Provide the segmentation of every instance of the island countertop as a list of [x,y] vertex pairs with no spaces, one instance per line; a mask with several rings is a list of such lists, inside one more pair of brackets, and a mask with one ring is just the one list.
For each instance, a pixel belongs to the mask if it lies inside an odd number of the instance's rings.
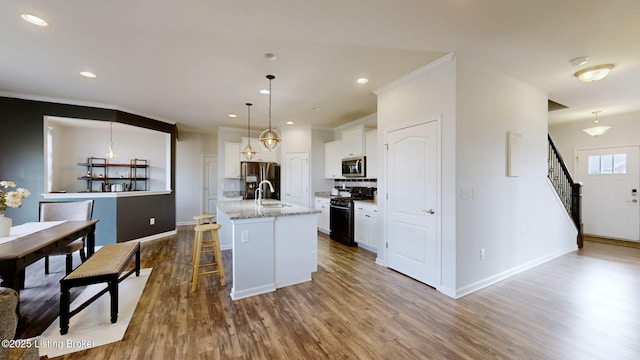
[[320,213],[320,210],[313,209],[273,200],[263,200],[262,206],[258,206],[255,200],[236,200],[234,201],[219,201],[217,204],[218,208],[224,212],[228,216],[230,220],[245,219],[268,217],[289,216],[315,214]]

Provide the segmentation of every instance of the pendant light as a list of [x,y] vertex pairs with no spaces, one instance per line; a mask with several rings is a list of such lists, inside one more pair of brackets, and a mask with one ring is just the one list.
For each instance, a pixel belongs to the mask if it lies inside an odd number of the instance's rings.
[[112,159],[116,157],[116,154],[114,150],[113,149],[113,122],[110,122],[110,143],[108,151],[106,155],[106,156],[108,159]]
[[256,153],[256,152],[253,148],[250,143],[251,142],[250,137],[250,107],[253,105],[250,103],[246,103],[248,115],[248,127],[247,134],[248,142],[246,146],[243,149],[241,153],[246,160],[252,160]]
[[259,141],[263,148],[269,151],[272,151],[277,148],[277,147],[281,141],[281,138],[279,132],[271,127],[271,83],[275,76],[271,75],[267,75],[266,78],[269,79],[269,124],[269,128],[263,131],[260,136]]
[[612,127],[608,126],[599,126],[598,114],[602,111],[593,111],[595,112],[591,112],[595,115],[594,125],[593,127],[585,129],[583,129],[584,132],[592,136],[596,137],[603,134],[609,129]]

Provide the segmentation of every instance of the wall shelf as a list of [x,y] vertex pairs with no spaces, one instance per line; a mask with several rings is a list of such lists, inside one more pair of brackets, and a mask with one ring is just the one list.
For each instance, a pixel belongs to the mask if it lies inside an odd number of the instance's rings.
[[[76,164],[86,168],[86,175],[78,177],[78,180],[82,180],[87,182],[87,192],[135,191],[147,191],[147,186],[149,165],[147,160],[139,159],[131,159],[129,163],[109,163],[106,158],[89,157],[86,162]],[[112,189],[111,185],[122,185],[119,190]],[[129,170],[124,174],[120,174],[121,169],[123,171]],[[99,183],[99,187],[96,189],[95,183]],[[108,191],[106,186],[110,186]]]

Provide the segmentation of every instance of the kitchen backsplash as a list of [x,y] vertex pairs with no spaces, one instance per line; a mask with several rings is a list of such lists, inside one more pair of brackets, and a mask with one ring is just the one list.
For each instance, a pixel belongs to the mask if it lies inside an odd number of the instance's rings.
[[355,187],[377,188],[377,179],[357,178],[359,179],[338,179],[334,180],[334,188],[339,189]]

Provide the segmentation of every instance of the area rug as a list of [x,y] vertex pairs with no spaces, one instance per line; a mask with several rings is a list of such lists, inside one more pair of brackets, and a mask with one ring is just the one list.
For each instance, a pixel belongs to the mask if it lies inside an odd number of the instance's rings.
[[[81,311],[70,319],[70,325],[68,333],[60,336],[59,318],[52,323],[36,341],[39,348],[40,356],[55,357],[119,341],[123,338],[151,272],[151,268],[141,269],[139,278],[134,273],[119,284],[119,305],[118,318],[115,324],[110,323],[110,297],[108,293],[103,294],[100,298]],[[105,283],[88,286],[72,303],[71,310],[88,299],[105,287]]]

